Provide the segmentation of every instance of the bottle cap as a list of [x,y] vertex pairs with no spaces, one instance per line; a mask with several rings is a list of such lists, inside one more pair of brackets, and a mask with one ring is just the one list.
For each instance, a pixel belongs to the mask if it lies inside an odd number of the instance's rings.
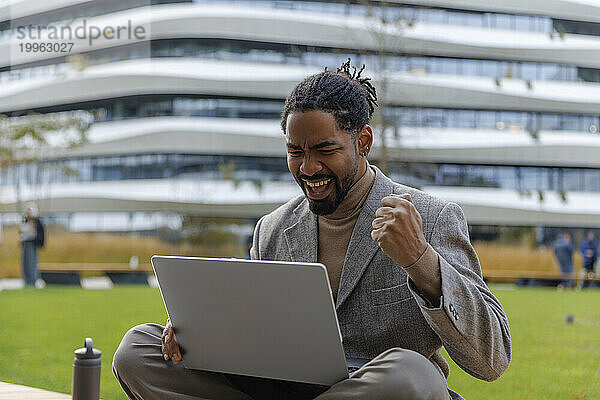
[[85,341],[84,347],[76,350],[75,352],[76,358],[81,359],[93,359],[101,357],[101,351],[93,348],[93,343],[92,338],[86,338]]

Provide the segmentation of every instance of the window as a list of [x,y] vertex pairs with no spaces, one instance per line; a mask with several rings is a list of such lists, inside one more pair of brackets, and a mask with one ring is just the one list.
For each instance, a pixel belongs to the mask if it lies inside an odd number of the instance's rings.
[[526,63],[521,63],[521,78],[524,80],[529,81],[533,81],[537,79],[538,79],[538,73],[537,64],[525,62]]
[[561,130],[582,130],[582,119],[580,116],[574,115],[563,115],[561,118]]
[[542,130],[559,130],[560,128],[560,120],[559,115],[553,114],[541,114],[539,119],[540,123],[539,129]]
[[482,111],[477,114],[477,127],[480,128],[495,129],[496,125],[496,112],[492,111]]
[[473,60],[463,60],[462,63],[462,74],[472,76],[474,76],[481,75],[477,72],[481,69],[480,67],[481,61]]
[[443,10],[431,9],[422,9],[421,14],[424,22],[435,23],[437,24],[450,23],[450,24],[455,23],[459,24],[459,22],[452,22],[456,20],[456,13],[450,13]]
[[564,191],[580,191],[584,190],[584,177],[580,170],[564,168],[562,171],[562,186]]
[[529,31],[533,30],[531,24],[532,18],[528,16],[515,16],[515,29],[519,31]]
[[513,20],[510,15],[502,14],[496,14],[495,17],[495,28],[498,29],[510,30],[513,29]]
[[482,75],[487,76],[494,78],[499,78],[502,76],[501,63],[497,62],[482,62],[481,67],[482,71]]

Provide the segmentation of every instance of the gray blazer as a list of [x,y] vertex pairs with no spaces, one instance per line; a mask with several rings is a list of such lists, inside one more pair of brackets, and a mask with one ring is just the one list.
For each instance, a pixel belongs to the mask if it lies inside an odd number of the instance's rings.
[[[470,242],[466,220],[459,205],[441,200],[416,189],[395,183],[376,168],[376,176],[374,184],[362,208],[352,234],[344,262],[336,306],[345,352],[348,357],[373,358],[387,349],[397,347],[414,350],[429,358],[447,377],[448,365],[439,352],[442,344],[455,362],[468,373],[480,379],[491,381],[497,379],[508,367],[511,355],[511,346],[508,320],[501,305],[483,281],[478,258]],[[432,307],[417,291],[403,269],[385,254],[371,238],[371,225],[382,198],[392,193],[410,193],[413,203],[422,218],[425,238],[438,254],[442,285],[441,307]],[[251,253],[252,259],[306,262],[317,262],[317,216],[310,211],[305,196],[301,194],[259,220],[255,228]],[[452,392],[453,398],[461,398]]]

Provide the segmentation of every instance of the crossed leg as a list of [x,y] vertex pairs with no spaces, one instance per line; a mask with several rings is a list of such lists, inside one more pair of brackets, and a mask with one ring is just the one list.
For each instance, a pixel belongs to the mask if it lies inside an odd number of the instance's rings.
[[413,351],[397,348],[390,349],[382,353],[353,374],[352,377],[329,387],[204,371],[192,370],[164,361],[161,351],[161,335],[164,327],[156,324],[144,324],[132,328],[124,337],[115,354],[113,362],[113,371],[126,394],[131,400],[169,400],[213,399],[234,400],[290,399],[299,400],[309,399],[322,400],[360,399],[379,400],[449,400],[449,395],[445,380],[435,367],[423,356]]

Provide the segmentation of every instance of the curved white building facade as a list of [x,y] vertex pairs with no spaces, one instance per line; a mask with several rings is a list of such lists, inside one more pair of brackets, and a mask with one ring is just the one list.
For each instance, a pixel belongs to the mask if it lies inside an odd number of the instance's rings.
[[[284,99],[296,82],[326,67],[333,68],[350,56],[357,65],[365,62],[376,86],[386,83],[381,102],[395,127],[387,132],[389,174],[395,179],[461,204],[471,225],[510,225],[600,228],[600,8],[600,4],[579,0],[499,1],[486,5],[477,1],[414,0],[346,5],[331,1],[156,1],[126,0],[119,2],[64,0],[43,3],[11,0],[0,5],[0,113],[14,118],[29,112],[51,113],[87,110],[96,118],[85,146],[67,151],[45,149],[39,166],[21,164],[8,166],[0,178],[0,212],[15,212],[19,200],[37,199],[46,214],[135,212],[257,218],[300,192],[286,170],[284,143],[278,120]],[[47,28],[41,37],[20,39],[18,27],[24,23],[75,29],[84,23],[88,26],[116,26],[127,20],[144,29],[144,38],[54,40]],[[57,43],[74,42],[69,53],[20,51],[18,46],[53,40]],[[79,173],[67,176],[47,167],[58,160]],[[86,61],[81,67],[68,56],[79,55]],[[377,147],[371,155],[373,164],[381,161]],[[387,70],[377,70],[382,57],[386,57]]]

